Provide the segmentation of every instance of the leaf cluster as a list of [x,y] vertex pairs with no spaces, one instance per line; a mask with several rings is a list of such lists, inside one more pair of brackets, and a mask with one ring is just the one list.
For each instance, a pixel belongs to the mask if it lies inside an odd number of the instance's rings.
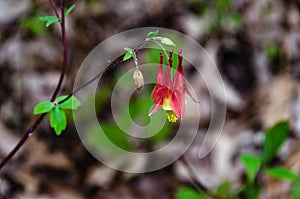
[[72,96],[65,101],[64,100],[69,96],[65,95],[59,97],[53,102],[47,101],[43,101],[37,104],[34,109],[34,115],[50,113],[50,125],[54,130],[57,136],[61,135],[62,131],[66,129],[67,125],[67,120],[66,115],[64,110],[76,110],[81,104],[79,100],[76,97]]
[[[42,16],[38,18],[41,19],[39,20],[46,22],[46,27],[48,27],[52,24],[58,21],[61,22],[61,17],[53,16]],[[67,16],[75,7],[75,5],[70,6],[64,13],[64,16]]]

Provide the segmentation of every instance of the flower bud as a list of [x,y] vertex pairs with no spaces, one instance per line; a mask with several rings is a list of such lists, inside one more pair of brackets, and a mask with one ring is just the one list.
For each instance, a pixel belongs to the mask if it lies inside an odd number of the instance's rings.
[[142,74],[140,70],[136,69],[133,74],[134,83],[138,91],[141,91],[144,85],[144,79]]

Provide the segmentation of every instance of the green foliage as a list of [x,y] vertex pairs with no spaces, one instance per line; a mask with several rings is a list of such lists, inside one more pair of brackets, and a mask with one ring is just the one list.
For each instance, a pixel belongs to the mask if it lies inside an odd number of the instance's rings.
[[273,177],[285,180],[292,181],[296,180],[298,176],[297,174],[290,170],[286,168],[280,167],[276,167],[274,168],[270,168],[265,170],[265,173]]
[[38,18],[41,19],[39,20],[46,22],[46,27],[48,27],[52,24],[60,20],[61,19],[55,16],[43,16]]
[[276,156],[282,145],[286,140],[289,132],[289,125],[287,121],[281,121],[277,123],[272,127],[270,128],[265,132],[265,138],[263,148],[263,159],[267,164]]
[[146,40],[154,40],[159,42],[164,45],[171,46],[176,46],[175,44],[170,38],[166,37],[162,37],[158,36],[159,31],[157,30],[158,31],[150,32],[146,35]]
[[181,187],[177,192],[175,196],[175,199],[208,199],[208,197],[207,197],[201,193],[191,188],[187,187]]
[[[147,52],[146,57],[146,61],[149,63],[156,63],[158,65],[159,63],[160,53],[163,53],[163,51],[159,49],[155,48],[150,48]],[[175,70],[177,69],[178,61],[176,49],[173,49],[174,51],[172,59],[172,63],[173,67],[172,68],[173,70],[171,76],[172,74],[172,78],[175,74]],[[168,60],[167,59],[165,55],[164,56],[164,64],[166,65]],[[183,60],[183,68],[185,64]],[[156,69],[154,66],[154,71],[156,71]],[[177,44],[178,42],[174,39],[175,40]]]
[[299,199],[300,197],[300,188],[299,190],[300,184],[300,178],[298,175],[298,177],[293,183],[291,189],[291,193],[289,197],[289,199]]
[[92,13],[96,13],[100,11],[103,6],[103,2],[101,1],[95,0],[91,0],[89,1],[85,1],[85,2],[87,5],[88,10]]
[[159,30],[155,30],[157,31],[150,32],[146,35],[146,39],[153,39],[158,36]]
[[65,9],[64,16],[67,16],[75,7],[74,3],[73,5],[71,5],[66,11]]
[[160,41],[161,43],[169,46],[176,46],[174,42],[170,39],[166,37],[156,37],[156,40]]
[[270,59],[274,59],[279,56],[280,52],[280,50],[278,46],[279,45],[274,44],[270,44],[266,46],[264,50],[265,55]]
[[176,46],[174,42],[170,39],[166,37],[156,37],[152,39],[155,40],[161,43],[162,44],[170,46]]
[[36,105],[34,109],[34,114],[36,115],[41,114],[50,113],[50,125],[58,136],[61,135],[62,131],[66,129],[67,124],[66,115],[63,109],[76,110],[81,104],[79,100],[76,97],[72,96],[64,102],[60,103],[62,101],[68,96],[65,95],[63,96],[59,96],[54,102],[46,101],[41,102]]
[[238,198],[255,199],[259,198],[260,189],[260,185],[253,181],[261,167],[262,171],[261,174],[266,174],[273,177],[285,180],[293,181],[297,179],[298,175],[291,171],[285,168],[279,167],[272,168],[269,164],[277,154],[283,144],[286,140],[288,135],[289,129],[289,123],[286,121],[280,121],[270,128],[266,130],[265,135],[265,139],[263,145],[263,155],[262,160],[260,157],[252,155],[247,155],[245,154],[241,156],[240,160],[243,164],[245,166],[248,179],[249,183],[243,186],[236,194]]
[[220,196],[225,197],[229,197],[230,199],[231,191],[231,183],[229,181],[225,181],[219,185],[217,189],[217,194]]
[[35,106],[34,110],[34,114],[36,115],[39,114],[46,113],[52,110],[55,106],[52,102],[48,101],[45,101],[41,102]]
[[217,0],[217,7],[221,10],[226,10],[230,8],[231,4],[231,0]]
[[58,107],[57,106],[51,110],[50,113],[50,125],[54,130],[57,136],[61,135],[62,131],[66,129],[67,124],[65,112]]
[[260,158],[260,157],[253,155],[247,154],[243,154],[242,156],[241,154],[240,160],[243,164],[245,167],[248,179],[250,183],[253,182],[256,175],[256,174],[261,166],[262,162]]
[[233,198],[242,199],[258,199],[259,197],[260,191],[260,187],[258,185],[254,184],[251,186],[244,186],[236,193],[236,197]]
[[59,96],[54,102],[58,104],[61,109],[66,109],[75,110],[80,107],[81,103],[80,102],[76,97],[72,96],[67,100],[62,103],[59,103],[69,96],[65,95],[62,95],[64,96]]
[[224,27],[228,27],[234,29],[238,29],[242,24],[243,23],[242,18],[239,14],[231,14],[225,17],[221,20],[223,28]]
[[123,49],[127,51],[128,52],[124,55],[123,60],[124,61],[125,61],[133,57],[134,54],[133,49],[126,47]]
[[[38,18],[41,19],[39,20],[46,22],[46,27],[48,27],[52,24],[59,21],[60,22],[61,22],[61,18],[60,18],[56,16],[42,16]],[[64,16],[67,16],[75,7],[75,5],[71,5],[64,13]]]
[[[210,34],[213,32],[218,32],[224,30],[230,31],[233,30],[233,31],[239,29],[243,24],[243,18],[232,6],[232,0],[217,0],[213,1],[195,0],[188,0],[189,4],[192,4],[189,6],[196,8],[198,12],[198,15],[207,18],[209,18],[206,29],[206,34]],[[207,17],[203,16],[207,14]]]
[[46,31],[46,29],[42,21],[37,18],[41,15],[43,14],[40,12],[35,12],[33,16],[29,16],[21,18],[20,23],[20,27],[24,30],[29,32],[35,35],[41,35],[45,33]]

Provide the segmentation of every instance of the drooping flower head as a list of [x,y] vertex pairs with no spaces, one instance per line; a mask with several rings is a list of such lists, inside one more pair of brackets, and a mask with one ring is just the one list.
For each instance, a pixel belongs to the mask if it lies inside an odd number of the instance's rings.
[[160,55],[160,63],[159,63],[156,75],[156,84],[152,92],[151,96],[154,100],[154,104],[153,108],[150,113],[149,116],[158,111],[162,107],[166,111],[167,119],[171,122],[177,122],[178,118],[182,119],[184,114],[185,106],[185,99],[184,94],[186,93],[195,101],[196,101],[191,95],[187,88],[185,84],[184,73],[182,63],[183,61],[182,52],[180,49],[178,52],[178,64],[175,76],[173,82],[171,78],[172,58],[173,52],[171,49],[168,62],[165,73],[164,72],[162,67],[163,63],[163,57],[164,59],[162,52]]

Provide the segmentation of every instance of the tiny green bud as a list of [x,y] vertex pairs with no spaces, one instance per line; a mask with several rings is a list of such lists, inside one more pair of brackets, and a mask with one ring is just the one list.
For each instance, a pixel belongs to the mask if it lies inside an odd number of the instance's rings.
[[161,39],[161,43],[167,45],[172,46],[176,46],[173,41],[168,38],[164,37],[162,38]]
[[133,74],[134,83],[138,91],[141,91],[144,85],[144,79],[142,74],[140,70],[136,69]]

